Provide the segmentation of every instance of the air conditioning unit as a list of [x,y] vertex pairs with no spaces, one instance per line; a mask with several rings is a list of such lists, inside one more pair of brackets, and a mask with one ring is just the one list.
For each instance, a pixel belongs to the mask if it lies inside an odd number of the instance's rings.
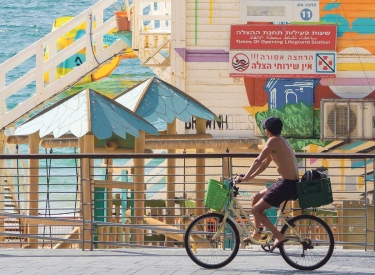
[[374,109],[374,101],[366,100],[359,100],[357,99],[353,100],[345,99],[337,100],[332,100],[323,99],[321,102],[321,139],[372,139],[374,136],[373,131],[374,131],[373,127]]

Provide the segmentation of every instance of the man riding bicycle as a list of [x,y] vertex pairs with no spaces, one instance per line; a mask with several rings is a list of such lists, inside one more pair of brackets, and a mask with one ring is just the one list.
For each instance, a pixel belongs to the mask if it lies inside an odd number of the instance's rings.
[[[270,253],[281,244],[289,240],[277,230],[265,214],[265,210],[272,206],[277,207],[284,201],[297,198],[297,189],[296,184],[299,180],[299,174],[295,155],[290,145],[281,135],[283,124],[279,118],[272,116],[260,122],[268,138],[266,145],[259,155],[254,161],[247,172],[244,177],[238,176],[234,179],[236,183],[247,181],[252,179],[264,171],[273,159],[280,177],[274,184],[255,195],[251,198],[252,211],[256,228],[259,228],[260,222],[271,231],[275,238],[274,243],[270,250]],[[260,232],[253,232],[253,238],[259,240],[261,236]]]

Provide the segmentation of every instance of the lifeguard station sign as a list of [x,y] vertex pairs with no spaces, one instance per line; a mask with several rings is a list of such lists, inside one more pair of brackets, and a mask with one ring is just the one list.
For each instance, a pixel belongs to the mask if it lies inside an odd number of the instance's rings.
[[230,77],[237,77],[299,78],[331,78],[336,76],[336,49],[337,25],[281,25],[251,24],[249,25],[231,25],[230,55]]
[[279,0],[240,0],[240,20],[244,22],[319,22],[319,0],[291,0],[287,1]]

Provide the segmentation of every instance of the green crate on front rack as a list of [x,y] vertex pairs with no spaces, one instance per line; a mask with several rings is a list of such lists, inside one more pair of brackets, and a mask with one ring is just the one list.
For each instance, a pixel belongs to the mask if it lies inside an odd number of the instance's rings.
[[207,191],[205,197],[204,205],[207,207],[218,211],[222,210],[228,198],[229,190],[225,185],[224,183],[217,181],[211,178],[208,182],[208,186]]
[[302,181],[297,183],[297,189],[299,204],[302,209],[313,207],[317,207],[329,204],[333,202],[333,199],[330,178],[325,178],[311,181]]

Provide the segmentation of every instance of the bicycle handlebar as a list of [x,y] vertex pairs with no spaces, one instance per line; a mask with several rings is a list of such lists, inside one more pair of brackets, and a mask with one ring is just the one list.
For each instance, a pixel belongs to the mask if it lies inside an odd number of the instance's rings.
[[[234,194],[235,198],[239,193],[239,187],[237,187],[234,180],[235,180],[235,177],[233,177],[232,179],[231,177],[230,184],[230,188],[231,186],[234,190],[233,196]],[[244,174],[240,174],[241,178],[242,177],[246,176]]]

